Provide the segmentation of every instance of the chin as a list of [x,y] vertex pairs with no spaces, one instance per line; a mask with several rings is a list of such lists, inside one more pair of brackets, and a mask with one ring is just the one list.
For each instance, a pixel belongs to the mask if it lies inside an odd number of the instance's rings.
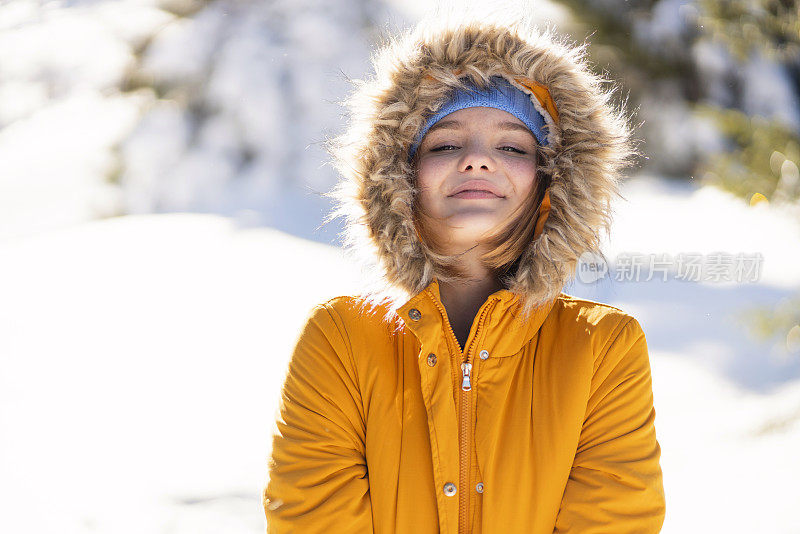
[[449,242],[460,248],[468,248],[477,244],[482,237],[489,234],[493,230],[497,229],[497,227],[493,225],[486,225],[476,226],[478,225],[467,228],[460,228],[450,235]]
[[482,233],[490,231],[503,223],[505,219],[497,213],[485,213],[481,214],[472,214],[452,218],[451,222],[456,228],[451,229],[454,236],[480,236]]

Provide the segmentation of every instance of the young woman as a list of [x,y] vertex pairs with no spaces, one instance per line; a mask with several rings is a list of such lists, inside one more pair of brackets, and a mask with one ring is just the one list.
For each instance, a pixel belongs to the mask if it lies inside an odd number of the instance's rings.
[[610,105],[610,94],[586,65],[584,46],[575,48],[522,22],[512,26],[473,21],[452,27],[424,24],[388,43],[374,59],[376,76],[360,85],[350,100],[353,113],[347,133],[337,140],[335,155],[345,179],[334,194],[348,222],[347,245],[361,257],[371,257],[384,285],[321,303],[311,311],[291,359],[283,390],[264,497],[268,532],[329,533],[656,533],[666,514],[646,339],[637,320],[618,308],[562,293],[582,253],[598,251],[600,232],[609,230],[610,206],[622,170],[635,152],[624,112]]

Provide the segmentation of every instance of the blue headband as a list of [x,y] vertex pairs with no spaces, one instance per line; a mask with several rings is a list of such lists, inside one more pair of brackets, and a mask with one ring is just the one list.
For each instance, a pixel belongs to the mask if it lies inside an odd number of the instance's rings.
[[500,76],[491,76],[492,84],[484,90],[473,86],[468,90],[456,90],[453,96],[434,114],[426,119],[425,125],[418,134],[410,149],[409,160],[413,157],[427,131],[437,122],[449,114],[462,109],[476,107],[490,107],[505,111],[513,115],[526,125],[534,135],[540,145],[544,146],[548,144],[547,133],[545,129],[545,119],[534,106],[529,95],[513,86],[504,78]]

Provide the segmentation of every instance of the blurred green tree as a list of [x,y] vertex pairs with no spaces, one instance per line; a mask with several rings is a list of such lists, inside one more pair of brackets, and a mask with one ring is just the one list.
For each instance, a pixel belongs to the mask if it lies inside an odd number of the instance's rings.
[[[656,10],[676,8],[662,0],[561,0],[571,11],[576,20],[567,32],[574,36],[590,35],[593,43],[589,52],[594,63],[620,80],[637,103],[648,92],[656,92],[659,84],[670,83],[679,88],[693,115],[714,125],[723,139],[721,150],[700,150],[687,166],[672,170],[698,177],[700,185],[711,184],[733,193],[751,205],[761,202],[798,205],[800,198],[800,132],[784,121],[747,111],[739,87],[744,66],[759,56],[780,66],[788,75],[794,95],[800,95],[800,7],[797,0],[697,0],[677,6],[680,23],[667,15],[668,26],[646,24],[657,18]],[[764,340],[777,337],[790,353],[800,354],[800,294],[785,298],[775,306],[750,308],[738,315],[753,335]],[[697,56],[692,54],[693,45],[703,42],[721,46],[727,53],[726,68],[736,74],[725,80],[724,98],[711,98],[702,82],[703,77]],[[650,153],[662,149],[655,143]]]
[[[712,154],[696,169],[701,182],[717,185],[747,200],[752,204],[765,200],[779,203],[796,202],[800,197],[800,134],[785,124],[756,115],[749,115],[739,110],[701,104],[696,107],[699,114],[712,118],[731,143],[731,149],[720,154]],[[756,54],[760,54],[784,67],[793,80],[796,92],[800,94],[800,7],[796,0],[699,0],[698,22],[702,31],[702,38],[724,43],[734,59],[742,65]]]

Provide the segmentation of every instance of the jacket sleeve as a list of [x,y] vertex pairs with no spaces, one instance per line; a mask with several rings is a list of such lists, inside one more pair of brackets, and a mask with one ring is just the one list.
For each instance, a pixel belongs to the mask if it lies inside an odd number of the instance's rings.
[[630,317],[605,352],[595,363],[589,398],[578,446],[555,525],[555,533],[593,534],[598,533],[659,533],[665,517],[665,500],[660,463],[660,446],[656,438],[650,364],[646,340],[638,321]]
[[347,336],[340,321],[334,321],[335,312],[322,303],[313,309],[295,346],[282,389],[278,415],[268,467],[268,481],[263,493],[263,503],[267,524],[267,533],[372,533],[372,515],[367,467],[365,457],[365,418],[354,364]]

